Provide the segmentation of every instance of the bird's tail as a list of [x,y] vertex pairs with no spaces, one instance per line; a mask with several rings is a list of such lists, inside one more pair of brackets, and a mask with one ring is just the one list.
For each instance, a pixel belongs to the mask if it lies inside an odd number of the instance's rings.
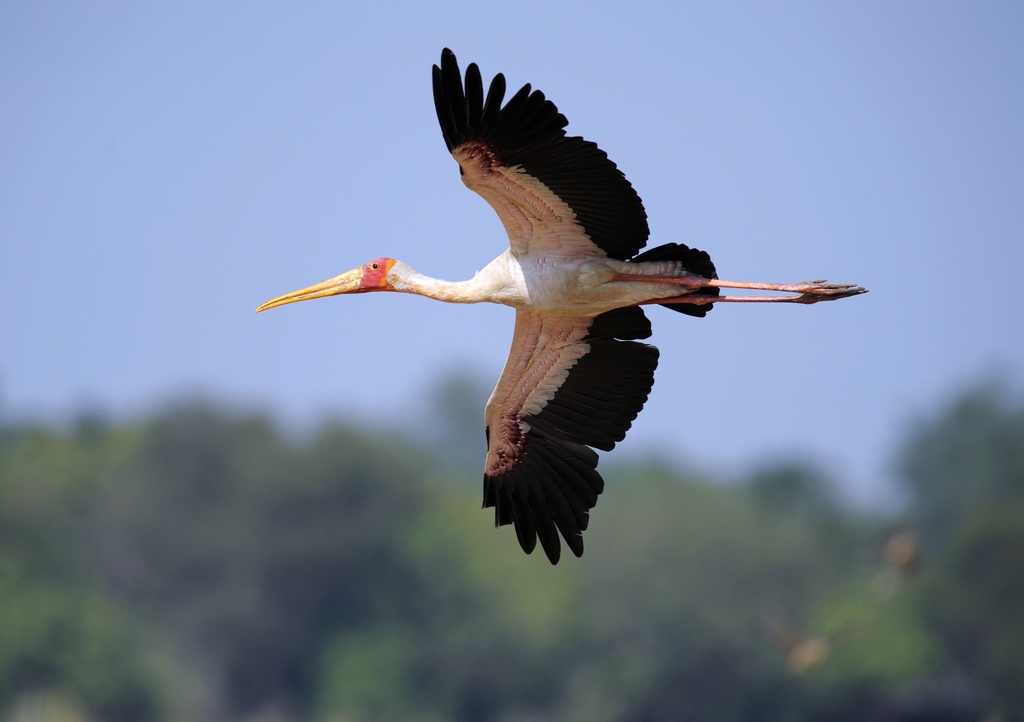
[[[630,263],[639,262],[662,261],[672,260],[680,262],[682,269],[689,273],[709,278],[718,278],[717,273],[714,265],[708,253],[682,244],[674,243],[669,243],[648,250],[630,259]],[[704,317],[713,307],[713,303],[701,304],[659,304],[670,309],[688,315],[696,317]],[[704,287],[694,293],[711,296],[719,296],[719,288],[710,288]]]

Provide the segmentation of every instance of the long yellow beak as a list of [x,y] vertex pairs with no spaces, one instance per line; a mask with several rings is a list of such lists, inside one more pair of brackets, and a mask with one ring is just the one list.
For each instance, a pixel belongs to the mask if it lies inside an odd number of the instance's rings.
[[353,292],[360,288],[363,275],[363,268],[359,267],[330,279],[303,289],[289,293],[273,299],[263,304],[256,309],[257,313],[272,308],[296,302]]

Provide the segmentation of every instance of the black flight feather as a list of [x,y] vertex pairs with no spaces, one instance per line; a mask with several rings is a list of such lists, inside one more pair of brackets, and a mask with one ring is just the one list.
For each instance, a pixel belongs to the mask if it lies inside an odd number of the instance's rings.
[[505,474],[484,477],[484,507],[495,507],[495,523],[499,526],[513,522],[522,550],[531,553],[538,539],[552,564],[560,558],[559,533],[576,557],[583,554],[582,531],[588,527],[589,510],[595,506],[605,483],[596,469],[598,457],[591,447],[609,450],[622,439],[644,404],[651,389],[658,358],[658,349],[634,340],[651,336],[650,323],[640,307],[627,307],[595,316],[585,339],[591,349],[575,365],[564,382],[538,414],[522,417],[528,427],[517,463]]
[[[543,93],[525,85],[501,108],[505,82],[501,75],[496,76],[484,101],[479,69],[473,64],[466,71],[465,88],[454,53],[446,48],[442,53],[440,68],[434,65],[433,80],[435,105],[440,126],[448,149],[453,151],[468,140],[486,143],[502,164],[508,167],[521,166],[524,171],[538,180],[569,205],[588,237],[610,257],[625,261],[646,245],[649,229],[641,199],[620,170],[593,142],[565,134],[566,119]],[[593,198],[602,198],[596,207],[584,202]]]

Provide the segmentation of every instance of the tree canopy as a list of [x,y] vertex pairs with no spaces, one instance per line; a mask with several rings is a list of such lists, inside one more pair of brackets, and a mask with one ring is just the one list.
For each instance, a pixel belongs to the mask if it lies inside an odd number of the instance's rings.
[[16,720],[42,718],[129,722],[275,719],[316,722],[395,720],[490,722],[521,719],[602,722],[829,720],[1024,719],[1024,408],[994,386],[972,389],[910,431],[899,458],[910,501],[899,515],[845,509],[827,472],[798,462],[759,469],[744,484],[722,485],[656,464],[622,464],[607,471],[608,490],[593,512],[586,556],[552,568],[542,557],[523,555],[509,529],[493,530],[467,462],[471,426],[458,416],[474,386],[450,382],[444,424],[459,431],[460,449],[432,451],[424,439],[342,423],[325,424],[307,439],[286,435],[269,419],[195,404],[166,410],[139,424],[109,424],[90,416],[68,430],[21,425],[0,427],[0,712]]

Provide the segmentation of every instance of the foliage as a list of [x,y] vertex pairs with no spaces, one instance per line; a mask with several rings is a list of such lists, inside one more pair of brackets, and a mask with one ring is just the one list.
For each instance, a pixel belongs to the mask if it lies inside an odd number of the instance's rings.
[[1024,584],[1024,406],[1002,385],[991,382],[966,391],[934,419],[919,424],[903,450],[901,469],[915,500],[908,514],[925,532],[933,562],[923,576],[918,601],[920,612],[940,635],[957,664],[983,683],[1004,718],[1024,721]]
[[224,708],[206,712],[236,714],[264,707],[304,708],[310,705],[318,672],[316,665],[326,637],[371,623],[387,607],[398,617],[415,612],[416,582],[407,565],[404,540],[420,506],[422,465],[386,439],[371,439],[341,426],[327,427],[305,445],[287,445],[267,422],[253,418],[230,419],[203,408],[185,408],[156,420],[143,433],[137,457],[105,499],[98,557],[107,586],[123,605],[143,611],[181,656],[199,655],[209,669],[202,698],[223,700]]
[[1024,720],[1024,567],[1024,503],[989,504],[974,510],[957,529],[957,533],[942,553],[941,561],[926,579],[919,603],[925,617],[939,630],[955,658],[965,667],[986,680],[999,706],[1009,719]]
[[90,429],[65,439],[36,428],[5,433],[0,453],[0,704],[9,704],[21,693],[59,686],[105,719],[130,721],[153,718],[159,703],[154,680],[147,676],[147,662],[133,624],[125,621],[104,595],[89,573],[82,541],[89,537],[90,506],[133,449],[132,434],[119,432],[92,433]]
[[[990,389],[970,393],[912,433],[901,463],[915,500],[900,520],[845,511],[825,473],[796,462],[758,470],[746,485],[720,486],[655,465],[611,467],[607,490],[593,512],[584,559],[566,558],[556,567],[521,553],[510,528],[495,531],[469,478],[468,454],[434,456],[402,436],[363,432],[344,424],[328,424],[308,439],[289,439],[263,417],[229,415],[203,405],[171,409],[143,424],[112,426],[90,418],[68,432],[26,427],[0,428],[0,710],[60,709],[67,718],[135,722],[190,719],[242,720],[262,715],[312,722],[391,720],[486,722],[519,719],[607,722],[925,719],[930,712],[965,721],[997,709],[1007,721],[1023,719],[1021,650],[1024,646],[1024,501],[1020,501],[1024,414]],[[896,524],[920,524],[927,542],[924,571],[883,585],[876,532]],[[451,382],[445,423],[468,434],[477,424],[459,418],[472,387]],[[802,644],[818,656],[796,660]]]
[[1010,391],[997,382],[990,382],[974,388],[959,396],[936,416],[919,421],[900,455],[899,469],[912,498],[911,516],[930,543],[942,545],[977,507],[1004,500],[1024,501],[1024,404],[1014,400]]

